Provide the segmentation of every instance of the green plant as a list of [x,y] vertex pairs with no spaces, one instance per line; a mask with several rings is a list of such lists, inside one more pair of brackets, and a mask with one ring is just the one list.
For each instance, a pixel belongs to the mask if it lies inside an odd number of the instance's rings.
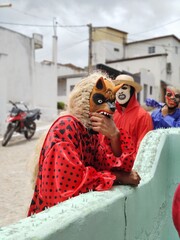
[[59,109],[64,110],[65,106],[65,103],[63,102],[57,102],[57,109]]

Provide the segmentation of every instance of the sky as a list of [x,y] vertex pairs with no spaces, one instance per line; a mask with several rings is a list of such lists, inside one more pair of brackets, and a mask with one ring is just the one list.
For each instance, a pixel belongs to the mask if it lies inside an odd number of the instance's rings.
[[[36,61],[40,61],[47,60],[52,61],[52,36],[56,34],[58,38],[58,62],[62,64],[70,63],[80,67],[85,67],[88,63],[88,47],[89,31],[88,24],[92,24],[92,27],[109,27],[124,31],[128,33],[128,42],[129,42],[173,34],[180,39],[180,0],[95,0],[15,0],[0,0],[0,20],[0,26],[10,29],[25,35],[31,38],[33,33],[43,34],[43,49],[36,50]],[[4,3],[13,5],[10,7],[1,7]]]

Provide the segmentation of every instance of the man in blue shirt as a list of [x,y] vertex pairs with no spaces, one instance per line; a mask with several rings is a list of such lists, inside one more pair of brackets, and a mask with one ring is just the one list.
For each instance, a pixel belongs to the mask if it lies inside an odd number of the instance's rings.
[[157,107],[157,109],[152,112],[151,116],[153,121],[154,129],[162,128],[179,127],[180,127],[180,110],[178,107],[180,100],[180,91],[174,87],[170,86],[167,86],[166,90],[165,99],[165,104],[159,103],[152,99],[147,99],[146,101],[146,105],[148,106]]

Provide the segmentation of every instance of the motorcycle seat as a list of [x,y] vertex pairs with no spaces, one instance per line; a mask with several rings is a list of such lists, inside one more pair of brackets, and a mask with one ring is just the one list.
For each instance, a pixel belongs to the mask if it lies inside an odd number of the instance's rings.
[[40,117],[40,110],[38,109],[34,109],[27,112],[26,120],[27,119],[28,120],[32,120],[32,121],[36,119],[39,119]]

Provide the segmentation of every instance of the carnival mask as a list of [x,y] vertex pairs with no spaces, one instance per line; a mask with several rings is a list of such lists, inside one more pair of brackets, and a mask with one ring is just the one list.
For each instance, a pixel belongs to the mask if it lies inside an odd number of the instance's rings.
[[124,105],[125,104],[130,100],[131,96],[131,86],[130,86],[126,84],[124,84],[116,93],[116,100],[120,105]]
[[90,96],[90,112],[97,112],[109,117],[114,113],[115,109],[115,96],[116,92],[122,85],[115,86],[113,83],[105,78],[101,77],[102,78],[99,78],[94,87]]
[[178,105],[180,101],[180,93],[173,87],[167,87],[166,92],[165,99],[166,105],[167,103],[168,108],[176,108]]

